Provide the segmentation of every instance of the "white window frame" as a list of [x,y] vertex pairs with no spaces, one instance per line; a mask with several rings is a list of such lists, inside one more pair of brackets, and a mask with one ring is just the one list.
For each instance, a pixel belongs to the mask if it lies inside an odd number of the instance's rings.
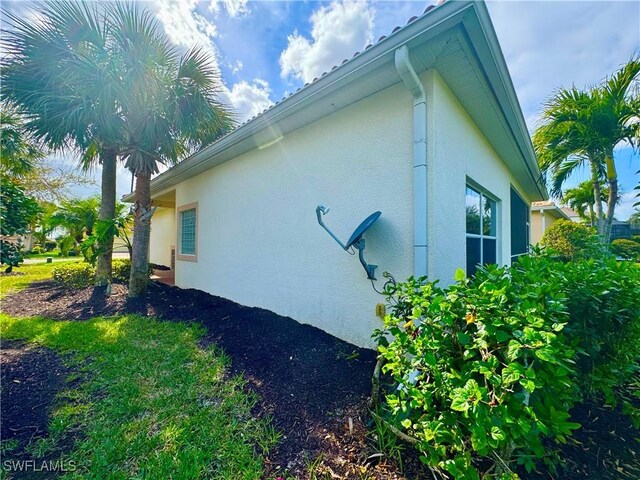
[[[199,221],[198,202],[188,203],[177,208],[177,239],[176,260],[185,261],[197,262],[198,246],[198,231]],[[190,210],[195,210],[195,221],[194,244],[194,254],[182,254],[182,213]]]
[[[494,196],[490,194],[483,188],[468,179],[465,186],[465,198],[466,196],[466,190],[470,189],[479,194],[480,198],[479,206],[480,228],[479,227],[480,234],[466,233],[466,209],[465,212],[465,258],[467,254],[466,241],[467,238],[475,238],[480,239],[480,262],[476,265],[485,265],[484,258],[484,239],[488,239],[495,240],[495,264],[500,264],[499,257],[500,250],[499,247],[499,222],[500,215],[499,211],[500,201]],[[486,197],[495,203],[495,215],[494,219],[495,223],[495,235],[487,235],[483,233],[483,216],[484,200]]]

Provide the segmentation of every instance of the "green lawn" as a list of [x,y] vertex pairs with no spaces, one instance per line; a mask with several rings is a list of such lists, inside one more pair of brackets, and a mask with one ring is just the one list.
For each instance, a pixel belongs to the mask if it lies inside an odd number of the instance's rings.
[[53,263],[48,264],[45,262],[33,264],[24,264],[18,267],[14,267],[12,274],[4,274],[0,275],[0,299],[12,293],[14,293],[25,288],[34,281],[50,279],[53,267],[58,266],[79,261],[74,259],[69,261]]
[[[95,318],[85,322],[57,321],[41,318],[14,318],[0,313],[0,332],[3,339],[18,339],[48,347],[61,354],[64,362],[74,371],[73,377],[51,413],[49,437],[32,442],[27,448],[33,458],[40,458],[66,444],[73,435],[78,437],[73,449],[64,453],[64,458],[78,464],[78,471],[68,473],[64,478],[103,479],[155,478],[190,479],[260,479],[263,471],[262,455],[277,442],[278,436],[267,421],[253,418],[250,411],[256,399],[248,393],[241,378],[229,376],[226,369],[227,358],[214,348],[203,348],[198,344],[204,330],[198,326],[167,322],[131,315],[108,318]],[[22,267],[27,274],[19,282],[10,277],[3,278],[2,291],[24,288],[26,282],[45,277],[50,273],[51,265],[35,265]],[[4,444],[2,457],[9,460],[16,445]]]

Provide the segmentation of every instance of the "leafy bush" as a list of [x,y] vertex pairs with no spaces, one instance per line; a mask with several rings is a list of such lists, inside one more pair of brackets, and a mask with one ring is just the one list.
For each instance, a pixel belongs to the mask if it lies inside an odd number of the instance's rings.
[[45,240],[44,245],[44,250],[47,252],[53,251],[57,246],[57,242],[54,240]]
[[[551,268],[560,273],[556,280],[567,298],[566,307],[569,314],[569,321],[565,331],[569,342],[576,350],[577,380],[583,397],[593,397],[601,392],[610,403],[615,401],[614,394],[617,388],[627,382],[638,368],[640,360],[640,269],[636,265],[609,258],[566,263],[552,262]],[[530,259],[539,263],[549,261],[543,257]]]
[[498,457],[508,463],[512,455],[530,471],[537,459],[550,460],[546,438],[563,442],[578,425],[569,421],[569,411],[575,401],[602,396],[608,404],[620,403],[633,419],[640,420],[640,411],[633,408],[624,387],[640,377],[640,270],[636,265],[605,257],[565,262],[539,249],[533,255],[522,257],[511,267],[483,267],[471,280],[457,273],[457,283],[443,290],[435,284],[412,279],[388,291],[391,307],[382,330],[375,333],[384,370],[398,388],[385,397],[389,423],[414,438],[426,464],[447,471],[454,478],[479,478],[471,459],[475,457]]
[[617,239],[613,241],[611,247],[613,253],[623,258],[631,260],[635,260],[640,259],[640,244],[633,240],[625,239]]
[[[53,270],[53,278],[56,283],[67,288],[74,289],[81,289],[94,284],[95,271],[95,267],[88,263],[83,262],[57,266]],[[129,282],[130,270],[130,260],[126,259],[114,259],[112,263],[113,281],[126,284]],[[149,274],[153,271],[150,267]]]
[[59,254],[61,256],[68,256],[70,251],[75,245],[75,239],[70,236],[65,236],[57,238],[57,245],[60,251]]
[[575,260],[583,258],[598,257],[603,256],[606,250],[600,239],[593,228],[567,220],[562,219],[553,223],[545,232],[541,240],[541,244],[557,253],[564,260]]
[[536,458],[545,457],[544,438],[563,441],[578,425],[569,421],[569,411],[576,393],[571,380],[574,374],[573,353],[562,332],[568,319],[564,306],[566,299],[554,277],[550,278],[545,264],[530,261],[525,268],[488,267],[479,269],[474,278],[466,279],[463,271],[456,273],[457,283],[443,290],[434,283],[411,279],[390,291],[391,313],[385,318],[384,329],[375,332],[384,373],[389,374],[398,387],[385,397],[390,423],[416,440],[424,462],[457,478],[478,479],[479,474],[472,462],[474,455],[494,459],[497,454],[506,464],[514,453],[528,471],[534,467]]
[[35,254],[41,254],[43,251],[42,247],[40,245],[36,245],[31,249],[30,253]]
[[53,269],[52,274],[53,280],[59,285],[69,289],[81,289],[93,284],[95,273],[95,268],[88,263],[80,262],[57,266]]

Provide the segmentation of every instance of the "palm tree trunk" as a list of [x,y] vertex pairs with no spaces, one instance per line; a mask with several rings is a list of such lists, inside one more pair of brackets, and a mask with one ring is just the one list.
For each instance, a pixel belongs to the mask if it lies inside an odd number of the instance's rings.
[[592,159],[590,159],[590,163],[591,169],[592,179],[594,194],[594,207],[596,218],[596,224],[597,230],[599,235],[604,235],[604,217],[602,209],[601,196],[600,182],[600,178],[595,161]]
[[614,218],[615,208],[618,198],[618,188],[617,173],[613,157],[613,151],[608,151],[605,157],[607,180],[609,185],[609,189],[607,201],[607,212],[605,220],[605,240],[608,244],[611,234],[611,226]]
[[139,297],[145,294],[148,283],[150,224],[153,211],[151,204],[150,188],[151,176],[150,172],[140,172],[136,174],[136,180],[134,214],[134,223],[132,249],[131,269],[129,287],[129,297]]
[[[116,151],[112,149],[104,149],[101,153],[102,172],[101,183],[101,203],[99,213],[99,220],[104,221],[110,221],[115,218],[116,198],[116,172],[117,160]],[[109,235],[101,241],[98,247],[101,252],[98,257],[97,262],[95,284],[97,286],[104,286],[111,283],[112,275],[113,236]]]

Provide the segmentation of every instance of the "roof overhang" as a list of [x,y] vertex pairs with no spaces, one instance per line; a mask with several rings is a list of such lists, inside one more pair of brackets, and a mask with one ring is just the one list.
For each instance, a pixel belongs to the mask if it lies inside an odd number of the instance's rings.
[[535,204],[531,206],[531,210],[535,212],[540,212],[549,213],[557,218],[569,220],[570,218],[561,208],[554,204],[550,205],[535,205]]
[[[474,1],[450,1],[427,12],[365,50],[331,71],[237,128],[211,145],[197,152],[152,180],[151,189],[152,196],[164,193],[178,183],[256,148],[263,148],[291,132],[401,81],[394,64],[394,51],[404,45],[408,46],[412,62],[418,74],[432,68],[437,71],[499,155],[505,161],[526,194],[533,199],[548,199],[538,167],[529,135],[504,58],[484,2]],[[133,194],[123,196],[123,201],[133,201]]]

